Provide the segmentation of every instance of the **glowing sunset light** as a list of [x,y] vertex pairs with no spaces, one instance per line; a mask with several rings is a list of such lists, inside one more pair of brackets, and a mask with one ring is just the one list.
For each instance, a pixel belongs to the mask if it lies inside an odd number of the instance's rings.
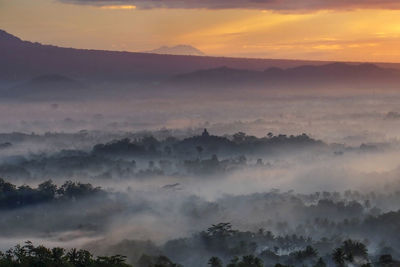
[[[35,0],[18,0],[14,1],[0,0],[0,28],[18,35],[23,39],[61,46],[107,50],[120,50],[136,52],[147,51],[164,46],[172,46],[178,44],[189,44],[211,56],[296,59],[321,60],[400,62],[400,9],[400,5],[397,1],[385,0],[378,8],[377,1],[314,1],[308,0],[295,2],[286,0],[278,1],[224,1],[154,0],[150,1],[138,0],[119,1],[115,0]],[[20,16],[29,21],[29,27],[19,19]]]
[[101,9],[118,10],[129,10],[136,9],[136,6],[132,5],[109,5],[105,6],[101,6]]

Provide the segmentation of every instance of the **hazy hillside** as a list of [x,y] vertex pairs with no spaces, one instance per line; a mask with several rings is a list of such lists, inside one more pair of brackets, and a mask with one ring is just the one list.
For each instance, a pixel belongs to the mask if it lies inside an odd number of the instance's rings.
[[323,65],[307,65],[284,69],[275,67],[269,68],[263,71],[236,69],[224,67],[202,70],[175,76],[170,82],[181,84],[197,84],[201,85],[208,84],[221,84],[225,85],[230,84],[236,85],[251,84],[277,84],[281,85],[291,83],[301,84],[326,83],[341,83],[341,82],[362,84],[367,83],[374,83],[387,84],[392,83],[397,84],[400,80],[400,72],[395,69],[384,68],[373,64],[361,64],[331,63]]
[[273,66],[285,68],[307,64],[323,64],[319,62],[295,61],[291,60],[257,59],[210,57],[201,57],[153,54],[145,53],[122,52],[65,48],[24,41],[4,31],[0,31],[0,73],[0,80],[26,80],[41,75],[52,73],[56,73],[77,79],[90,79],[113,80],[156,80],[170,76],[197,70],[226,66],[232,68],[241,68],[253,70],[262,70]]

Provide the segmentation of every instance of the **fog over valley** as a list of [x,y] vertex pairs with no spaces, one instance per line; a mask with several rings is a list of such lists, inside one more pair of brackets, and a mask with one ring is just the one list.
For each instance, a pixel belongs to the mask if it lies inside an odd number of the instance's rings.
[[65,48],[26,41],[4,31],[0,31],[0,266],[113,266],[158,267],[181,266],[189,267],[334,266],[399,266],[400,254],[398,234],[400,226],[400,64],[374,63],[253,59],[205,56],[200,51],[195,55],[177,55],[162,52],[175,47],[140,53]]

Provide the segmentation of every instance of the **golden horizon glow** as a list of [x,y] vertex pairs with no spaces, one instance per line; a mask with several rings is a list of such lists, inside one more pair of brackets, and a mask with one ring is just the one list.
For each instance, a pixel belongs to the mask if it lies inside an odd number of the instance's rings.
[[100,6],[101,9],[120,10],[129,10],[136,9],[136,6],[132,5],[106,5],[104,6]]
[[[378,9],[319,11],[304,13],[282,13],[265,10],[233,9],[220,10],[198,9],[141,9],[131,5],[122,5],[94,6],[67,4],[52,0],[0,0],[0,28],[25,40],[69,47],[108,50],[139,51],[148,51],[164,45],[170,46],[181,44],[191,45],[212,56],[220,56],[270,58],[347,61],[400,62],[400,10]],[[129,10],[133,12],[112,12],[115,10]]]

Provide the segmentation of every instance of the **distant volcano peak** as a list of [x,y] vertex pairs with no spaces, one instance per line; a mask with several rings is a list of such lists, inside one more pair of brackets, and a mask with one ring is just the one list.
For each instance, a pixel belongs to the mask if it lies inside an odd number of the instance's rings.
[[161,46],[160,48],[148,51],[146,52],[149,53],[162,54],[181,55],[203,56],[205,55],[203,52],[196,48],[190,45],[177,45],[175,46]]

